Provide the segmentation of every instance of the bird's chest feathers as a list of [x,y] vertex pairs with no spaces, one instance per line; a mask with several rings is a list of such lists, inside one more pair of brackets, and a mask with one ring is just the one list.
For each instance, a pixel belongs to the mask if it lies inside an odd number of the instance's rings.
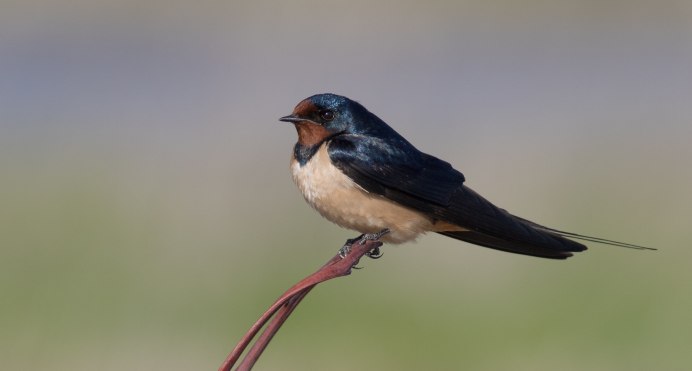
[[331,209],[335,209],[339,210],[344,209],[344,205],[351,200],[367,197],[365,191],[363,190],[331,163],[327,150],[327,145],[323,144],[308,162],[302,165],[293,157],[291,163],[291,168],[293,179],[308,203],[323,214]]
[[392,232],[384,239],[390,242],[398,243],[413,239],[421,233],[431,228],[432,220],[420,213],[397,204],[378,195],[369,193],[363,189],[331,163],[327,149],[327,144],[322,144],[312,157],[302,165],[293,157],[291,161],[291,168],[293,179],[308,203],[327,219],[343,227],[356,230],[362,233],[370,233],[377,232],[388,227]]

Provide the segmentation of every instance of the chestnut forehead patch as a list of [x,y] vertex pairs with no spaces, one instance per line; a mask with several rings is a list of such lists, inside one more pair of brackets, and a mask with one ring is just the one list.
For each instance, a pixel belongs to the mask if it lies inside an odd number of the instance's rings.
[[316,106],[308,99],[306,99],[302,101],[294,108],[293,115],[299,117],[305,117],[318,110],[317,106]]

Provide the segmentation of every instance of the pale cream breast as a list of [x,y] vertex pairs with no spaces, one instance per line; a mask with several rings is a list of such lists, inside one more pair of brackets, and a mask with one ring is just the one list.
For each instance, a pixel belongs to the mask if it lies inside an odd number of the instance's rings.
[[327,219],[343,227],[355,230],[361,233],[374,233],[388,227],[391,232],[382,239],[391,243],[400,243],[412,240],[421,234],[427,231],[437,230],[433,220],[421,213],[388,200],[381,196],[369,193],[360,187],[331,163],[327,150],[328,143],[324,143],[305,165],[301,166],[293,157],[291,161],[291,168],[293,179],[308,203]]

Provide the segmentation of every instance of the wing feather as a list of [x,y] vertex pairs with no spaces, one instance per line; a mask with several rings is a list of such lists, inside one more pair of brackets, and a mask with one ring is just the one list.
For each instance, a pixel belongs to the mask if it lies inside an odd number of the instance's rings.
[[404,206],[425,213],[434,219],[441,220],[468,230],[468,232],[450,231],[438,231],[445,235],[475,244],[500,250],[541,257],[562,259],[571,256],[571,252],[583,251],[587,248],[579,243],[569,240],[550,230],[535,228],[533,224],[510,214],[494,205],[463,184],[465,177],[448,163],[419,151],[405,141],[390,143],[376,138],[345,135],[334,138],[329,144],[329,155],[332,163],[366,191],[381,195]]
[[329,144],[329,155],[332,163],[358,184],[369,192],[384,195],[390,190],[395,190],[409,196],[441,206],[448,206],[451,198],[456,190],[464,181],[464,176],[448,163],[419,151],[406,142],[393,145],[374,138],[366,138],[349,135],[335,138]]

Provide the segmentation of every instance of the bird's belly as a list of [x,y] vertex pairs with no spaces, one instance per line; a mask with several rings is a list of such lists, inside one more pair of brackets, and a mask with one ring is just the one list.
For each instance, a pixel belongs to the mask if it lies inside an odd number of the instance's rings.
[[388,227],[391,232],[382,240],[392,243],[400,243],[412,240],[422,233],[433,229],[433,223],[432,219],[419,212],[399,205],[381,196],[369,193],[361,188],[331,163],[327,152],[326,145],[323,145],[303,167],[293,158],[291,162],[291,168],[293,179],[302,193],[306,201],[324,217],[340,226],[358,231],[362,233],[374,233]]

